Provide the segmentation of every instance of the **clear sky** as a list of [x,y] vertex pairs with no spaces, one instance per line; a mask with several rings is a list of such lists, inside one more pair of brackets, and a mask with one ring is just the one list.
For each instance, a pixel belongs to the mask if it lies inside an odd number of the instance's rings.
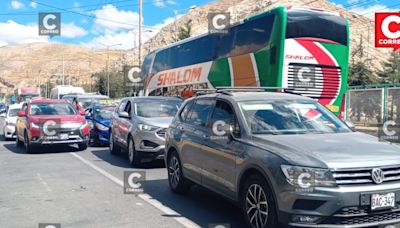
[[[44,42],[57,42],[73,44],[81,44],[93,48],[104,48],[104,45],[123,44],[113,47],[124,49],[134,47],[134,37],[137,32],[138,16],[138,0],[0,0],[0,46],[11,44],[43,41]],[[212,1],[208,0],[143,0],[143,9],[144,37],[147,39],[156,33],[161,27],[167,23],[171,23],[176,17],[187,12],[191,7],[203,5]],[[330,0],[334,3],[353,11],[372,18],[375,11],[399,11],[400,7],[400,0]],[[61,36],[54,37],[50,39],[44,36],[38,36],[38,29],[37,25],[39,12],[61,12],[62,21]],[[304,0],[304,2],[309,2],[313,0]]]

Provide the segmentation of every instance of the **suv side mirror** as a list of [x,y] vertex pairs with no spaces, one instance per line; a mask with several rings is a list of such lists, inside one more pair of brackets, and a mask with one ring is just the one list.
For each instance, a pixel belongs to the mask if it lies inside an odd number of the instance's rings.
[[26,115],[27,114],[23,111],[19,111],[17,115],[19,116],[17,117],[25,117]]
[[119,117],[124,118],[130,118],[130,115],[126,112],[124,111],[119,113]]

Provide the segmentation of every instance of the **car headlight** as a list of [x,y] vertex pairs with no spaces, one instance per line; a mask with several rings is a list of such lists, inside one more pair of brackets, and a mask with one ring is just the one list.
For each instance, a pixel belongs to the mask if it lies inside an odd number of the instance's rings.
[[96,123],[95,125],[97,129],[101,130],[102,131],[107,131],[108,129],[109,128],[99,123]]
[[281,165],[281,169],[287,180],[289,184],[298,187],[306,189],[316,187],[333,187],[337,186],[336,182],[331,173],[328,169],[324,169],[304,167],[296,166],[285,165]]
[[155,126],[144,124],[139,124],[138,126],[139,130],[144,131],[152,131],[157,129],[160,128]]
[[30,123],[30,124],[32,128],[39,128],[41,127],[37,124],[33,122]]
[[89,123],[86,121],[85,121],[81,123],[80,128],[81,130],[87,127],[90,127]]

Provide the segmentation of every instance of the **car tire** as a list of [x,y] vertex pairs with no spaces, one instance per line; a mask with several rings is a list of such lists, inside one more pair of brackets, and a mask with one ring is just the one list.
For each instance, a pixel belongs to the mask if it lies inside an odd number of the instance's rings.
[[18,147],[22,147],[24,145],[22,141],[20,141],[18,135],[16,131],[16,140],[15,140],[17,148]]
[[78,150],[81,151],[86,150],[88,146],[88,143],[79,143],[78,146]]
[[121,150],[119,146],[115,144],[114,138],[112,132],[110,131],[109,147],[110,153],[114,155],[118,154],[122,151]]
[[91,147],[95,147],[100,146],[100,144],[99,140],[95,137],[91,138],[90,139],[90,145]]
[[183,176],[182,168],[180,160],[176,152],[174,150],[168,157],[167,164],[168,176],[168,180],[170,188],[174,193],[183,194],[187,193],[190,189],[191,185],[192,185],[190,181]]
[[24,135],[24,141],[25,151],[27,154],[31,154],[35,152],[34,147],[30,144],[29,139],[26,133]]
[[[240,201],[241,208],[246,222],[248,227],[255,228],[259,227],[262,228],[278,228],[277,216],[275,204],[272,192],[266,181],[260,174],[255,174],[248,177],[244,185]],[[260,197],[255,197],[256,194]]]
[[128,154],[129,164],[134,167],[138,167],[141,163],[139,158],[135,149],[134,141],[132,137],[129,137],[128,148]]

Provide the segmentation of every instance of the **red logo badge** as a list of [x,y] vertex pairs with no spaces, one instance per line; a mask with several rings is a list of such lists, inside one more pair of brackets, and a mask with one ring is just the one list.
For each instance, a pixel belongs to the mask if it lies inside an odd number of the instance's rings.
[[395,51],[400,48],[400,13],[375,13],[375,47],[381,47],[390,48],[392,47]]

